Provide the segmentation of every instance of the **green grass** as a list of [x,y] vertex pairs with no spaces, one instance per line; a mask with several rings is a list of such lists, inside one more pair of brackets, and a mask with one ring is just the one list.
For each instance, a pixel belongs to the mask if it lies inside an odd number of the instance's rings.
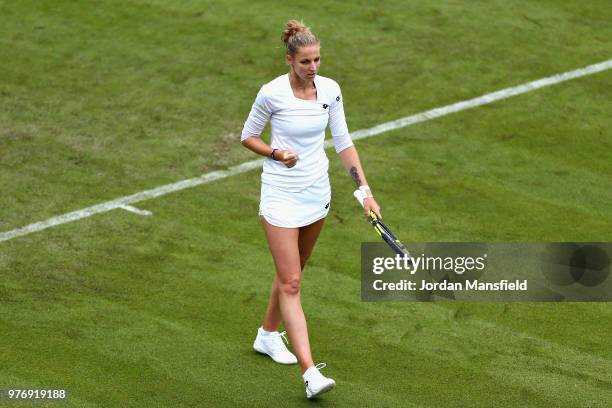
[[[0,362],[0,387],[68,387],[71,396],[65,406],[348,406],[419,407],[464,406],[605,407],[612,398],[612,307],[607,303],[423,303],[360,303],[359,243],[374,238],[351,197],[352,185],[331,149],[332,209],[304,277],[302,294],[315,360],[328,362],[325,372],[337,380],[338,388],[315,403],[305,400],[298,368],[279,366],[251,351],[252,339],[264,313],[274,268],[258,220],[259,172],[255,171],[137,204],[155,214],[149,218],[118,210],[0,243]],[[0,58],[5,61],[0,89],[0,232],[108,200],[255,158],[238,143],[240,130],[259,86],[286,70],[278,40],[284,20],[301,17],[322,37],[322,75],[333,77],[342,85],[349,128],[355,130],[611,58],[612,13],[606,2],[549,1],[533,2],[388,2],[353,4],[329,1],[299,7],[269,2],[44,2],[0,3]],[[389,224],[406,241],[612,241],[611,121],[612,73],[607,71],[357,142],[369,180]]]

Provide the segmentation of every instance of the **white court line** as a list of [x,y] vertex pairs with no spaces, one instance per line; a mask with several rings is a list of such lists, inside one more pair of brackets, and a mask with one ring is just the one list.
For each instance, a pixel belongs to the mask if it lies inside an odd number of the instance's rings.
[[[518,86],[504,89],[478,97],[405,117],[351,133],[352,140],[356,140],[372,136],[464,110],[487,104],[538,89],[547,86],[604,71],[612,68],[612,60],[607,60],[593,65],[526,83]],[[0,242],[4,241],[91,216],[142,201],[238,174],[260,167],[265,159],[258,159],[231,167],[226,170],[210,172],[197,177],[147,190],[51,218],[9,231],[0,233]],[[328,140],[324,143],[326,148],[333,145],[333,140]]]
[[117,208],[120,208],[139,215],[144,216],[148,216],[152,215],[152,212],[147,210],[142,210],[132,206],[128,205],[121,205]]

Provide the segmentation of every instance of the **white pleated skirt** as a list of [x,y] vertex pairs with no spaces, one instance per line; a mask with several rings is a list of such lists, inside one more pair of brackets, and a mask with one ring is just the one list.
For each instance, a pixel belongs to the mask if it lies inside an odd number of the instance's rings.
[[259,215],[264,217],[267,222],[277,227],[292,228],[297,228],[309,225],[327,216],[330,207],[331,195],[331,190],[328,175],[326,174],[310,186],[296,192],[284,190],[271,185],[262,183],[260,200]]

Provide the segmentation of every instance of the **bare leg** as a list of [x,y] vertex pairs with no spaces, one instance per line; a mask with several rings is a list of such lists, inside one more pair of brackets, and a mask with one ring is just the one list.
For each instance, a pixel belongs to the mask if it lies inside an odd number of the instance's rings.
[[[300,262],[302,273],[315,245],[323,225],[325,219],[321,219],[312,224],[299,229],[298,246],[300,257]],[[278,299],[278,276],[275,276],[272,286],[268,306],[263,323],[263,329],[267,331],[276,331],[281,323],[281,317]],[[266,221],[262,217],[262,223]]]
[[[284,228],[276,227],[268,223],[262,217],[262,222],[275,264],[277,273],[273,286],[267,313],[264,322],[264,330],[275,329],[279,323],[278,315],[282,319],[303,372],[308,368],[314,365],[312,360],[305,317],[300,303],[300,287],[302,270],[307,260],[310,255],[323,224],[323,220],[302,228]],[[273,295],[276,290],[277,296]]]
[[301,268],[303,270],[313,250],[323,225],[325,218],[323,218],[310,225],[303,227],[299,229],[299,238],[298,242],[300,255]]
[[279,276],[275,275],[271,291],[267,310],[264,319],[262,326],[264,330],[269,331],[276,331],[280,325],[281,319],[280,309],[279,305],[278,296],[278,277]]

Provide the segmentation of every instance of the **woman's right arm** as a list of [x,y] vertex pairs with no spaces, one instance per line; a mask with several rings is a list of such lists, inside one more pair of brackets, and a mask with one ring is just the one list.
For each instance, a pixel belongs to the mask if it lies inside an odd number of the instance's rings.
[[240,142],[248,149],[260,155],[270,157],[275,160],[283,162],[287,167],[291,168],[297,163],[298,157],[296,153],[290,150],[284,150],[274,149],[257,136],[250,136]]
[[263,131],[266,124],[271,120],[272,110],[263,88],[259,91],[243,129],[241,137],[241,143],[250,150],[262,156],[270,157],[275,160],[283,162],[287,167],[291,168],[296,164],[298,157],[296,153],[290,150],[286,150],[274,149],[259,137]]

